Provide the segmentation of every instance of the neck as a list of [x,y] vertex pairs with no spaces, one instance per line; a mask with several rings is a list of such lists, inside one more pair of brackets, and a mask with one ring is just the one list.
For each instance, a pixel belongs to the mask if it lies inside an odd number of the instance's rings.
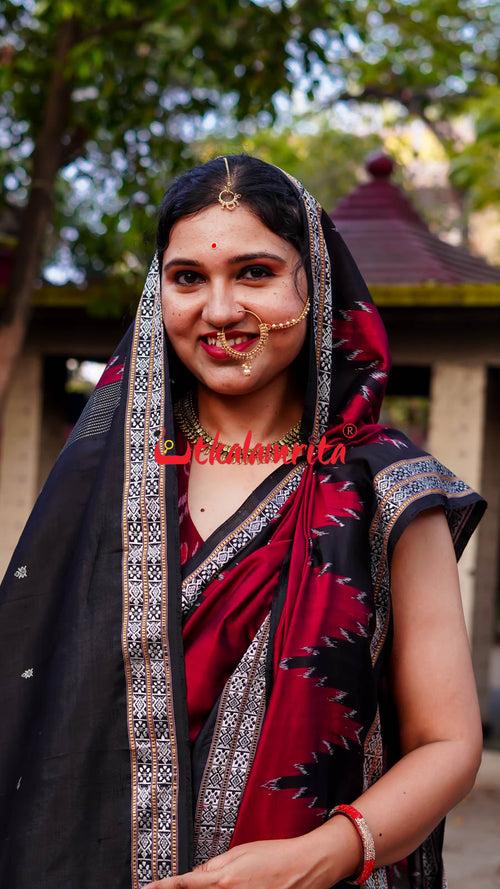
[[251,441],[266,443],[280,438],[302,417],[304,399],[289,367],[285,372],[258,390],[240,395],[228,395],[217,393],[198,382],[197,389],[198,416],[200,424],[213,436],[218,430],[220,440],[226,442],[243,442],[247,431],[251,432]]

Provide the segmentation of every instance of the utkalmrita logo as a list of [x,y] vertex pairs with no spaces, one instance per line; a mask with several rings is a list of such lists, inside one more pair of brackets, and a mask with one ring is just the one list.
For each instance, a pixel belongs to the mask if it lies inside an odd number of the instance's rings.
[[[291,446],[284,444],[263,444],[259,442],[250,448],[251,430],[246,433],[244,444],[234,443],[223,453],[226,446],[219,441],[219,433],[216,432],[213,443],[208,446],[200,435],[193,447],[188,441],[185,453],[181,454],[168,453],[176,448],[174,440],[166,435],[165,429],[155,445],[155,461],[160,464],[186,464],[192,457],[202,464],[218,462],[225,465],[234,462],[256,463],[283,462],[287,464],[296,464],[297,460],[305,456],[308,463],[319,462],[324,465],[333,464],[337,462],[345,463],[345,447],[344,443],[328,444],[324,435],[322,436],[317,446],[313,444],[300,444],[296,443]],[[325,457],[326,450],[332,450],[327,459]],[[208,449],[208,456],[202,456]]]

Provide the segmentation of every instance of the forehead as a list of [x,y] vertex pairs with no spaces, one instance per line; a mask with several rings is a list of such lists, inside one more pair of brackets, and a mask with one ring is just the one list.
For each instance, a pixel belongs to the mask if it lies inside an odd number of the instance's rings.
[[186,250],[191,247],[201,249],[208,246],[213,254],[212,243],[216,242],[218,250],[232,250],[236,247],[254,248],[260,246],[269,250],[273,247],[285,255],[288,249],[292,252],[293,248],[291,244],[269,229],[252,211],[241,205],[234,210],[224,209],[218,204],[200,211],[191,216],[180,219],[171,229],[168,243],[165,253],[165,258],[182,247]]

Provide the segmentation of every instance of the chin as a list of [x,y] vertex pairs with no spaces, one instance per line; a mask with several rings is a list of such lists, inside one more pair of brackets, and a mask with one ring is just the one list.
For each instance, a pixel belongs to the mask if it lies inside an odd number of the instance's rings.
[[241,364],[222,365],[218,366],[211,362],[209,367],[205,361],[190,361],[180,358],[186,367],[200,383],[208,389],[221,395],[241,395],[252,392],[263,387],[285,372],[288,365],[271,368],[267,363],[256,362],[252,367],[250,375],[244,376]]
[[222,370],[222,368],[216,372],[208,373],[199,370],[193,371],[199,382],[207,388],[222,395],[237,395],[251,392],[262,386],[269,381],[268,375],[264,374],[253,367],[250,376],[244,376],[241,367],[234,367]]
[[199,377],[201,383],[208,389],[221,395],[237,395],[249,393],[262,385],[262,381],[258,379],[256,375],[252,375],[249,377],[242,377],[240,370],[237,377],[228,375],[223,379],[220,378],[216,379]]

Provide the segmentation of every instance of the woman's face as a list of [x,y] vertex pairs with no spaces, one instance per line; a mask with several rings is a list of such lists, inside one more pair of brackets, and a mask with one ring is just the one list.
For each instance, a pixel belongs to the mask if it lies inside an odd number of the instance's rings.
[[207,334],[211,340],[223,326],[228,344],[242,350],[230,338],[247,334],[255,338],[247,347],[248,352],[257,345],[259,333],[257,317],[243,312],[248,308],[269,324],[296,318],[304,307],[307,297],[307,280],[303,268],[297,278],[298,295],[292,275],[300,256],[291,244],[272,232],[245,205],[229,211],[217,204],[178,221],[171,229],[169,242],[162,259],[162,283],[161,290],[163,319],[170,342],[179,358],[201,383],[219,393],[235,394],[249,392],[259,388],[284,371],[297,356],[305,339],[307,316],[290,328],[270,331],[266,345],[251,361],[251,375],[243,375],[242,362],[207,344]]

